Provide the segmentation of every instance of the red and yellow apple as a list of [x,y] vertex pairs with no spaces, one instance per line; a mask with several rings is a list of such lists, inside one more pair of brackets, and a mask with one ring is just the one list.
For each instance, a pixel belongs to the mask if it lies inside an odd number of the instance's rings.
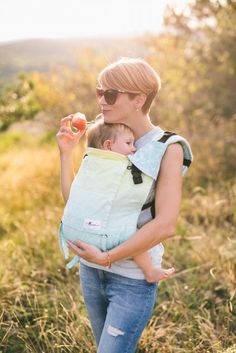
[[76,128],[77,130],[82,131],[86,129],[87,125],[87,121],[85,115],[81,113],[75,113],[77,114],[73,114],[72,122],[70,123],[72,123],[72,127]]

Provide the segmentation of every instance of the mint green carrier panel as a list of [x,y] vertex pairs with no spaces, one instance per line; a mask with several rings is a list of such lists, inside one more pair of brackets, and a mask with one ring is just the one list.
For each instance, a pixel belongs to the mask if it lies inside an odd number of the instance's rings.
[[[150,191],[153,181],[157,179],[162,159],[165,152],[169,144],[179,142],[183,149],[185,159],[192,161],[193,158],[190,146],[184,138],[178,135],[173,135],[165,143],[159,142],[155,138],[137,151],[135,154],[126,157],[118,153],[96,149],[89,148],[78,172],[72,184],[68,201],[65,208],[59,231],[59,236],[61,249],[65,257],[68,258],[68,249],[66,240],[75,241],[79,239],[96,246],[104,251],[111,249],[125,241],[136,232],[138,217]],[[133,164],[142,171],[142,176],[143,182],[140,184],[134,184],[133,178],[129,167]],[[188,169],[187,165],[183,165],[182,174],[184,175]]]
[[66,258],[68,254],[66,240],[74,241],[79,239],[96,246],[104,251],[111,249],[125,241],[136,232],[138,216],[150,190],[153,180],[150,176],[142,174],[143,183],[138,184],[134,184],[130,168],[131,163],[127,157],[117,153],[89,148],[87,154],[82,163],[79,171],[72,184],[68,201],[65,208],[60,229],[60,233],[61,247]]

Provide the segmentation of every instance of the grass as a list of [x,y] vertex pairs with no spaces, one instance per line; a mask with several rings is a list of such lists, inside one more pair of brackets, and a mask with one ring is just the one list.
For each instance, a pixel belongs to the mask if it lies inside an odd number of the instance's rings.
[[[78,269],[67,270],[59,250],[57,238],[57,230],[63,208],[63,204],[59,188],[59,159],[55,142],[49,135],[39,139],[33,139],[26,135],[5,133],[0,138],[0,166],[1,170],[0,185],[0,239],[1,251],[0,274],[0,353],[40,352],[51,353],[95,353],[95,346],[80,290]],[[235,231],[236,197],[236,184],[232,181],[222,181],[216,187],[209,185],[203,188],[196,183],[193,190],[184,194],[176,235],[165,244],[166,252],[164,265],[174,265],[178,271],[171,280],[160,283],[158,297],[153,316],[143,334],[137,350],[138,353],[231,353],[236,352],[236,289],[235,285],[236,249]],[[188,185],[188,176],[185,181]]]

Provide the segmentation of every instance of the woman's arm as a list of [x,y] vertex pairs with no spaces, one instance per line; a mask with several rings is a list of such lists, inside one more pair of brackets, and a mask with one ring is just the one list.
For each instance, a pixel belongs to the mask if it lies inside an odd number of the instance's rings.
[[78,142],[82,135],[84,134],[85,130],[74,133],[71,128],[71,121],[73,118],[73,114],[62,119],[60,128],[56,136],[59,149],[60,153],[61,179],[61,189],[64,201],[66,203],[69,197],[69,194],[72,182],[74,178],[75,174],[73,166],[73,150],[75,146]]
[[[169,145],[162,161],[157,183],[155,199],[156,217],[141,228],[130,238],[125,242],[117,247],[109,251],[110,260],[113,262],[126,258],[135,256],[145,251],[158,244],[162,241],[174,235],[181,201],[182,177],[183,153],[183,149],[179,143]],[[102,265],[107,265],[107,254],[92,246],[79,241],[78,240],[77,245],[70,244],[71,250],[88,261]]]
[[73,164],[73,154],[71,153],[60,153],[60,165],[61,185],[61,190],[64,201],[66,203],[69,197],[70,190],[75,174]]

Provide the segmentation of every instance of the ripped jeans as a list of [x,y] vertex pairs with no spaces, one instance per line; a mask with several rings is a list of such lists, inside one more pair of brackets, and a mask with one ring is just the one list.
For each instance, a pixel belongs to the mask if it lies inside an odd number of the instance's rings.
[[157,283],[149,283],[144,280],[133,279],[109,272],[86,266],[85,264],[80,263],[80,281],[86,307],[96,341],[97,347],[97,353],[134,353],[139,339],[152,313],[156,298],[157,288]]

